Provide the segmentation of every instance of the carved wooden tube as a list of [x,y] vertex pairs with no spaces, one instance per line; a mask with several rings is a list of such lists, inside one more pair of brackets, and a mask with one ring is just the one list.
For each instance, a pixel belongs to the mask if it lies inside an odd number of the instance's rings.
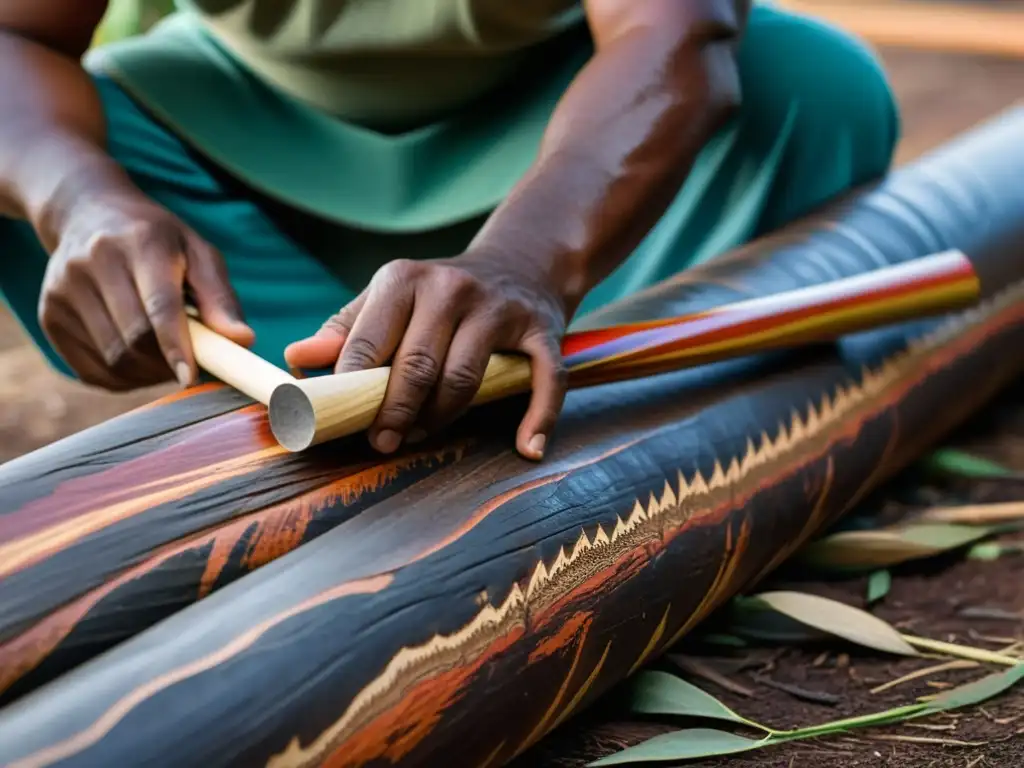
[[[511,439],[520,415],[513,403],[497,402],[433,439],[382,458],[357,438],[294,454],[275,443],[264,408],[227,385],[197,386],[0,466],[0,765],[106,768],[113,766],[341,766],[555,768],[581,746],[572,719],[695,627],[712,610],[771,570],[1024,371],[1024,109],[786,229],[586,318],[592,328],[683,317],[952,249],[968,254],[984,287],[984,299],[966,312],[851,335],[785,359],[757,354],[719,365],[570,392],[544,463],[516,456]],[[591,741],[586,760],[606,754],[618,741],[602,731],[600,751]]]
[[[981,288],[970,261],[959,251],[951,250],[813,286],[733,303],[711,310],[658,321],[623,325],[567,335],[563,348],[572,388],[635,377],[803,343],[823,341],[907,318],[947,312],[975,301]],[[275,438],[289,451],[302,451],[314,445],[362,431],[371,425],[383,402],[392,368],[382,367],[351,373],[297,379],[190,319],[197,360],[203,368],[240,391],[269,406],[269,420]],[[531,367],[526,357],[498,354],[492,355],[473,406],[529,391],[531,384]]]

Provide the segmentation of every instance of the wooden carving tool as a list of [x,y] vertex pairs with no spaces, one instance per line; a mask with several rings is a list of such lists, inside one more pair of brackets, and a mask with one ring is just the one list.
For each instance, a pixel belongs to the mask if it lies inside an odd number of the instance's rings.
[[[805,288],[737,302],[704,312],[647,322],[567,334],[562,348],[572,388],[638,377],[795,345],[832,340],[846,334],[965,307],[977,300],[981,287],[970,261],[959,251],[950,251]],[[391,368],[383,367],[358,372],[298,379],[189,318],[193,346],[198,366],[268,407],[271,430],[282,446],[293,452],[364,430],[372,424],[384,399]],[[473,406],[528,391],[532,385],[529,359],[518,355],[492,354]]]

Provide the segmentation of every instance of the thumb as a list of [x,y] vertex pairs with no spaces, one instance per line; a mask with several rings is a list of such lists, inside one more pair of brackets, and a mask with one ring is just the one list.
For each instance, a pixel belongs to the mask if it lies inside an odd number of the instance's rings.
[[287,364],[294,369],[312,369],[333,368],[339,357],[353,325],[365,301],[366,292],[364,291],[338,313],[326,321],[314,335],[289,345],[285,350],[284,354]]
[[244,321],[240,301],[231,285],[223,259],[219,253],[204,243],[192,241],[187,262],[186,283],[190,289],[202,322],[218,333],[245,347],[251,346],[255,339],[255,333]]

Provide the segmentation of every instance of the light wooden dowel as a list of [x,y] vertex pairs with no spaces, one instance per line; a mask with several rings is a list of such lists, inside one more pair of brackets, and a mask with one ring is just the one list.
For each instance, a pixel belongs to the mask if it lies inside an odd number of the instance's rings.
[[[272,431],[281,445],[291,451],[301,451],[314,445],[362,431],[372,424],[384,400],[391,368],[382,367],[357,372],[316,377],[283,383],[274,390],[269,402],[269,417]],[[531,387],[531,367],[528,359],[520,356],[496,354],[491,356],[480,387],[471,404],[478,405],[528,391]]]
[[211,330],[194,318],[188,317],[190,336],[196,361],[199,367],[231,386],[264,405],[269,405],[273,391],[280,385],[293,382],[295,378],[285,371],[264,360],[249,350]]
[[[672,325],[636,332],[635,339],[647,332],[662,340],[640,341],[635,351],[644,352],[639,356],[615,352],[603,359],[570,363],[571,386],[584,386],[736,357],[749,353],[827,339],[912,317],[927,316],[974,303],[980,286],[968,259],[961,252],[951,251],[806,288],[791,290],[673,319]],[[365,430],[372,425],[384,401],[392,368],[384,367],[349,373],[298,379],[189,318],[197,362],[202,368],[268,407],[270,427],[279,444],[291,451],[302,451],[311,446]],[[495,354],[491,357],[472,406],[530,391],[532,382],[530,360],[521,355]]]

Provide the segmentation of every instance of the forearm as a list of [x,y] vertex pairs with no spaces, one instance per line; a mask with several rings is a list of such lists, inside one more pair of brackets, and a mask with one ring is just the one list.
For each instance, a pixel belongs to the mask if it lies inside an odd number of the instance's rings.
[[603,45],[576,79],[556,109],[533,167],[486,223],[473,247],[522,260],[561,285],[571,307],[621,263],[634,249],[669,206],[706,142],[738,105],[739,90],[735,50],[743,19],[734,14],[724,14],[725,18],[695,18],[686,31],[639,26]]
[[0,30],[0,215],[30,219],[47,245],[53,247],[61,209],[82,192],[83,180],[109,177],[112,182],[120,182],[122,173],[105,152],[105,124],[99,98],[91,81],[76,58],[9,31]]

